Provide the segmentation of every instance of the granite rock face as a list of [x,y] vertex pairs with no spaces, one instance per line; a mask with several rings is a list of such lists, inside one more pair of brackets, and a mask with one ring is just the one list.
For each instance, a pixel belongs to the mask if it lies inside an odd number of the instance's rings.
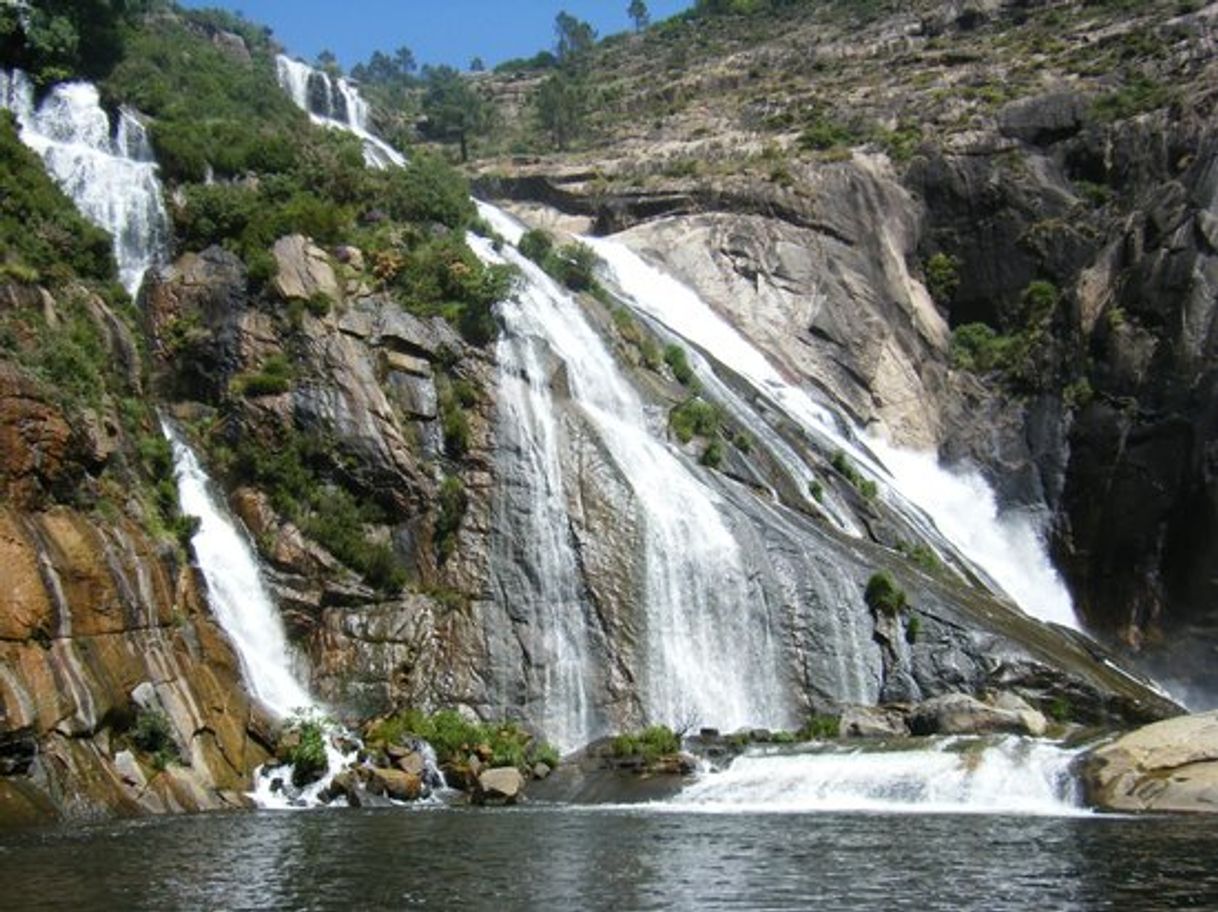
[[1168,720],[1139,729],[1093,751],[1083,761],[1083,776],[1089,802],[1096,807],[1119,812],[1169,812],[1218,813],[1218,713],[1212,712]]

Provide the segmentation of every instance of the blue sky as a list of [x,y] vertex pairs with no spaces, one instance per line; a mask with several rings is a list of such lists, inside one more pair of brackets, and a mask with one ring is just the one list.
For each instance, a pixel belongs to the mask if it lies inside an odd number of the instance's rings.
[[[630,27],[626,11],[630,0],[338,0],[183,0],[187,7],[217,6],[240,11],[250,20],[272,27],[277,40],[294,55],[311,61],[323,48],[335,52],[345,69],[368,58],[374,50],[392,51],[404,45],[412,49],[419,63],[446,64],[465,68],[473,57],[480,55],[489,67],[508,58],[528,56],[553,45],[553,20],[562,9],[592,24],[602,37]],[[647,0],[654,21],[691,6],[692,0]]]

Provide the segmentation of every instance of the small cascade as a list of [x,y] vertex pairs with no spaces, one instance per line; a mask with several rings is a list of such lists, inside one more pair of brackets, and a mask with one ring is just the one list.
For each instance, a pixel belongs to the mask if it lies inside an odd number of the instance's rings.
[[279,718],[317,710],[318,706],[294,673],[289,648],[280,618],[263,583],[253,549],[211,494],[207,477],[191,449],[171,426],[165,424],[162,428],[172,447],[182,511],[201,520],[192,542],[207,586],[210,607],[236,648],[249,691]]
[[[730,508],[657,433],[656,423],[573,297],[534,264],[508,247],[498,255],[484,239],[470,238],[475,250],[487,261],[507,260],[523,272],[523,286],[502,312],[508,358],[500,363],[502,388],[520,390],[520,359],[510,353],[534,348],[563,366],[573,408],[590,428],[629,487],[631,500],[622,507],[640,530],[641,589],[635,596],[641,610],[642,636],[634,672],[643,716],[648,720],[681,727],[691,720],[729,730],[748,725],[782,726],[792,720],[794,708],[779,675],[781,657],[764,595],[747,569],[729,520]],[[559,537],[551,544],[566,551],[554,560],[539,560],[531,541],[523,561],[533,575],[571,571],[577,560],[568,536],[565,500],[572,492],[558,487],[556,456],[546,455],[546,468],[526,480],[546,498]],[[566,659],[572,669],[583,667],[590,674],[585,632],[595,627],[595,613],[586,604],[569,611],[551,597],[548,604],[522,599],[538,615],[529,622],[575,650]],[[543,387],[555,371],[543,368],[534,356],[529,385],[539,419],[515,427],[529,437],[519,447],[540,455],[552,450],[553,404]],[[481,204],[481,214],[505,237],[518,239],[522,229],[498,209]],[[542,593],[572,593],[566,579],[541,579]],[[543,701],[564,703],[583,690],[545,692]],[[604,732],[586,728],[573,743]],[[523,605],[504,605],[505,611],[522,611]],[[557,626],[546,623],[551,613]]]
[[738,758],[723,772],[707,773],[665,805],[665,810],[725,813],[875,812],[890,813],[970,813],[1065,816],[1083,815],[1081,799],[1070,769],[1076,753],[1046,742],[1009,737],[995,743],[968,739],[945,739],[923,749],[895,750],[849,750],[837,748],[808,753],[747,754]]
[[[863,445],[863,435],[781,375],[762,353],[686,286],[652,266],[620,242],[591,237],[585,240],[606,263],[613,283],[637,311],[716,359],[744,379],[764,400],[777,406],[827,452],[842,451],[865,473],[883,483],[885,500],[928,538],[955,550],[1030,616],[1078,629],[1070,596],[1049,559],[1035,517],[1020,512],[999,513],[992,490],[977,473],[957,473],[944,468],[933,455],[908,453],[872,437]],[[782,453],[786,447],[776,434],[760,429],[769,449]],[[748,426],[757,433],[755,421]]]
[[[252,798],[259,807],[271,809],[293,809],[321,806],[323,793],[339,773],[357,766],[362,745],[355,736],[327,717],[325,709],[311,695],[294,670],[291,653],[281,620],[262,579],[254,549],[210,491],[210,482],[193,451],[171,425],[163,422],[162,429],[172,448],[182,511],[199,519],[199,528],[191,542],[207,587],[209,606],[236,648],[247,689],[279,720],[290,718],[303,723],[314,723],[322,728],[328,769],[320,779],[299,790],[290,787],[293,771],[291,764],[256,770]],[[438,790],[446,787],[432,747],[424,741],[415,746],[425,760],[424,782]]]
[[352,133],[363,140],[365,159],[370,167],[382,168],[405,165],[405,159],[399,152],[383,140],[371,133],[369,127],[369,106],[354,86],[344,79],[330,75],[284,55],[278,55],[276,59],[277,76],[281,87],[299,108],[305,111],[315,123]]
[[169,223],[163,200],[161,186],[146,129],[133,111],[120,109],[116,126],[101,106],[97,89],[89,83],[75,82],[56,85],[36,107],[33,82],[21,70],[0,71],[0,105],[16,114],[23,142],[42,157],[49,172],[86,218],[111,234],[122,284],[134,298],[147,270],[161,258],[170,241]]

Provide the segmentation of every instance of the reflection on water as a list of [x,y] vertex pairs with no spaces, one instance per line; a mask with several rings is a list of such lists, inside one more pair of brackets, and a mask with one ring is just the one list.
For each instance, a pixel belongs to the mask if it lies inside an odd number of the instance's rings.
[[4,873],[0,909],[197,910],[509,909],[871,909],[962,910],[1218,908],[1218,821],[1186,818],[1050,818],[854,815],[709,815],[535,807],[506,811],[427,811],[268,813],[115,823],[0,837]]

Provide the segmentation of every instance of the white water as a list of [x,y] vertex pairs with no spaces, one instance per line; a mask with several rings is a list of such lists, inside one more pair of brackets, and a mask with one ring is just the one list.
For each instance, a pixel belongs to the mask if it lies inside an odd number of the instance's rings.
[[100,105],[98,90],[89,83],[77,82],[56,85],[36,108],[33,84],[21,70],[0,71],[0,106],[13,111],[21,128],[21,140],[42,157],[49,172],[86,218],[112,235],[121,283],[133,297],[138,291],[144,275],[168,246],[169,226],[157,169],[145,128],[132,111],[120,108],[117,129],[112,131],[110,119]]
[[621,243],[609,239],[587,238],[587,242],[607,264],[612,280],[633,306],[739,374],[764,396],[778,405],[810,434],[847,453],[862,471],[879,480],[885,498],[918,508],[901,511],[916,524],[926,526],[918,512],[929,516],[938,532],[1031,616],[1078,629],[1070,596],[1047,555],[1042,535],[1034,518],[1020,512],[999,513],[992,490],[976,472],[954,472],[941,466],[934,455],[906,452],[873,437],[863,449],[839,429],[839,420],[798,386],[786,380],[764,355],[686,286],[651,265]]
[[[573,400],[592,426],[634,494],[628,511],[637,518],[643,540],[643,590],[639,595],[644,614],[638,688],[647,720],[674,726],[713,725],[728,730],[748,725],[784,726],[791,720],[777,676],[779,648],[765,616],[756,610],[765,601],[751,584],[735,539],[723,516],[725,505],[674,450],[658,437],[643,403],[573,297],[533,263],[506,247],[502,256],[522,270],[525,282],[502,312],[509,338],[536,340],[565,363]],[[522,228],[496,208],[480,203],[480,212],[501,235],[518,241]],[[486,261],[500,259],[486,240],[473,237],[469,241]],[[580,633],[573,631],[568,640],[578,650]],[[563,701],[570,695],[556,692],[550,699]],[[584,662],[577,653],[569,661]]]
[[1075,753],[1045,742],[1010,737],[987,747],[950,738],[923,749],[891,751],[835,750],[814,753],[750,754],[738,758],[724,772],[703,774],[698,781],[662,806],[665,810],[716,813],[880,812],[891,813],[976,813],[1062,816],[1085,814],[1070,769]]
[[317,709],[315,702],[293,672],[291,657],[281,621],[261,578],[253,549],[208,490],[208,479],[193,452],[173,428],[166,424],[162,427],[173,449],[182,512],[199,518],[200,526],[192,541],[207,587],[211,609],[237,649],[248,690],[279,718],[291,715]]
[[383,140],[371,133],[368,126],[369,107],[356,88],[344,79],[337,78],[284,55],[278,55],[276,59],[277,74],[280,85],[297,106],[309,114],[314,123],[352,133],[363,141],[365,160],[369,166],[380,168],[403,165],[406,159],[395,149]]

